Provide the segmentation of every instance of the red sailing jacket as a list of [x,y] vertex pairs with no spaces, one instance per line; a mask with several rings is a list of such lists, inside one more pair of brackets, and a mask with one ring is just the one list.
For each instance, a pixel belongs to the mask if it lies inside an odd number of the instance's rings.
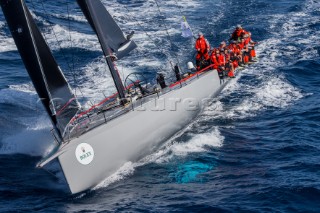
[[242,42],[237,45],[241,51],[243,49],[245,45],[244,42]]
[[210,46],[207,40],[203,37],[199,38],[196,40],[195,47],[196,50],[200,49],[201,52],[204,52],[206,50],[208,51],[210,48]]
[[242,29],[237,29],[233,32],[232,37],[233,40],[238,40],[238,38],[240,38],[242,34],[243,32],[244,34],[244,30]]
[[243,39],[245,40],[244,43],[246,45],[248,45],[250,43],[251,39],[251,36],[250,38],[249,33],[245,34],[247,35],[247,37]]
[[221,66],[224,66],[225,64],[225,58],[223,54],[220,54],[219,58],[218,56],[218,61]]
[[213,64],[214,69],[217,69],[220,65],[216,55],[214,54],[216,53],[212,53],[211,57],[211,61],[214,65]]

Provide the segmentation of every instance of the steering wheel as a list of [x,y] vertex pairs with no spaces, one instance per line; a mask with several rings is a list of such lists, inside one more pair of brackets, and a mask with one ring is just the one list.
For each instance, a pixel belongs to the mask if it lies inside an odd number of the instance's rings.
[[133,87],[137,88],[138,84],[143,85],[145,85],[145,89],[147,89],[148,85],[148,83],[147,79],[143,74],[136,72],[129,74],[125,79],[124,85],[125,83],[125,89],[127,90],[132,87]]

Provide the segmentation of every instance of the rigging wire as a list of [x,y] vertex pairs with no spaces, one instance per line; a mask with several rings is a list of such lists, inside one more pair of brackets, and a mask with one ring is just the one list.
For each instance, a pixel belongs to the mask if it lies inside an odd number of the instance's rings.
[[[78,83],[75,72],[74,56],[72,54],[72,67],[69,62],[70,61],[68,61],[64,50],[61,45],[61,43],[58,39],[58,37],[55,32],[52,25],[49,25],[50,28],[54,35],[56,41],[63,56],[64,60],[65,60],[69,70],[73,77],[73,79],[76,85],[78,85]],[[41,5],[44,12],[47,20],[49,21],[50,19],[47,11],[45,8],[43,0],[40,0]],[[71,42],[71,37],[70,28],[71,24],[70,23],[70,16],[68,2],[67,4],[68,15],[69,29],[69,34],[70,40]],[[32,4],[34,10],[36,11],[36,8],[33,0],[31,0],[31,4]],[[78,88],[83,98],[85,97],[81,89],[79,88]],[[48,40],[45,34],[43,34],[45,40],[48,41]],[[74,89],[75,91],[75,97],[77,97],[76,92],[76,88]],[[93,104],[90,100],[91,105],[93,105]],[[72,41],[71,43],[71,48],[72,46]]]
[[[71,30],[70,16],[69,5],[68,1],[67,0],[66,4],[68,16],[67,17],[68,23],[69,39],[70,43],[70,47],[73,48],[73,43],[70,30]],[[72,70],[75,71],[74,55],[72,52],[71,56],[72,66]],[[76,79],[74,74],[73,77],[76,84]],[[75,90],[75,96],[76,94],[76,88]]]
[[[163,55],[167,56],[167,52],[166,54],[164,50],[164,47],[161,46],[157,44],[157,43],[147,31],[145,30],[144,29],[143,25],[138,20],[131,16],[130,16],[127,14],[128,17],[132,19],[134,19],[132,20],[138,24],[138,25],[149,39],[150,39],[161,52]],[[126,12],[130,13],[130,11],[127,6],[123,5],[123,7],[128,11]],[[144,55],[145,56],[146,56],[145,52]],[[142,52],[141,50],[140,52]]]
[[[172,50],[173,48],[173,46],[174,44],[170,35],[167,25],[164,23],[165,30],[167,35],[168,36],[171,47]],[[166,16],[162,14],[160,7],[160,5],[159,5],[157,0],[154,0],[156,4],[158,11],[161,17],[162,16],[166,18]],[[175,51],[175,54],[174,54],[177,61],[179,67],[181,67],[180,61],[179,60],[178,55]]]
[[[68,27],[69,37],[71,48],[73,48],[73,42],[71,32],[71,27],[70,14],[70,10],[68,0],[66,4],[67,6],[67,10],[68,16],[67,21],[68,19]],[[75,68],[74,55],[72,51],[71,55],[72,65],[73,70],[72,68],[72,74],[74,81],[76,85],[79,85],[77,79],[77,77],[75,72]],[[83,92],[81,88],[79,86],[78,88],[79,92],[80,92],[82,97],[84,98],[85,97]],[[92,106],[94,105],[91,101],[90,99],[89,102],[91,105]],[[76,91],[76,86],[75,89],[75,95],[77,98]]]
[[[55,41],[56,40],[59,47],[59,50],[62,52],[64,60],[65,60],[70,71],[72,70],[68,60],[67,59],[67,58],[63,49],[59,40],[58,39],[56,34],[52,26],[53,25],[49,25],[49,26],[55,37]],[[49,20],[49,16],[44,6],[43,1],[44,0],[41,0],[42,7],[45,14],[47,20]],[[36,11],[35,4],[34,6],[34,2],[35,1],[31,0],[31,3],[35,11]],[[47,42],[48,40],[45,34],[43,34],[44,37]]]
[[[133,20],[140,28],[143,32],[148,38],[158,49],[161,53],[167,57],[166,61],[170,64],[171,64],[171,60],[168,59],[170,58],[168,53],[166,53],[166,49],[161,45],[159,45],[157,41],[145,30],[145,28],[141,22],[136,19],[136,18],[129,14],[133,11],[130,11],[126,5],[121,5],[122,8],[123,6],[128,13],[126,15],[129,19]],[[148,58],[148,57],[147,53],[146,53],[141,50],[137,49],[137,51],[141,53],[144,57]],[[157,67],[158,71],[160,72],[163,70],[159,67]],[[179,65],[180,67],[180,64]]]

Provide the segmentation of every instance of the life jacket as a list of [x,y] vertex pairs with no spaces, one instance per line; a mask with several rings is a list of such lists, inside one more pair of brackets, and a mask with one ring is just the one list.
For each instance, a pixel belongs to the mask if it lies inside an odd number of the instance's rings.
[[236,55],[240,54],[241,49],[240,48],[239,46],[235,45],[234,49],[233,50],[234,54]]
[[248,63],[250,59],[248,52],[246,52],[243,57],[243,61],[244,63]]
[[253,48],[250,52],[251,57],[256,57],[256,53],[254,49]]
[[228,77],[232,77],[231,78],[235,77],[234,73],[231,69],[228,73]]
[[203,38],[205,37],[201,37],[197,39],[195,45],[195,49],[200,49],[201,52],[205,52],[203,51],[208,50],[210,49],[210,46],[207,40],[208,39]]
[[233,50],[235,46],[236,45],[232,43],[230,44],[229,44],[227,48],[232,51],[233,51]]
[[217,57],[214,52],[213,52],[211,56],[211,62],[213,63],[213,67],[214,69],[218,69],[218,68],[220,65],[219,61]]
[[235,70],[239,65],[238,66],[238,62],[239,61],[235,60],[232,62],[233,64]]
[[223,54],[220,54],[219,58],[218,56],[218,59],[220,66],[224,66],[225,64],[225,58]]
[[239,53],[240,51],[240,50],[237,46],[236,44],[232,44],[232,47],[231,45],[230,50],[234,53]]
[[245,45],[244,46],[244,42],[242,42],[238,44],[239,51],[240,50],[242,50],[243,49]]

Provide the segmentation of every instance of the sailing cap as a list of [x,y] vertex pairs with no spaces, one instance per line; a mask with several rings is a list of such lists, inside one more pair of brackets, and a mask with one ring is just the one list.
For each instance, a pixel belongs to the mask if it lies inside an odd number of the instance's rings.
[[238,29],[242,29],[242,27],[239,23],[237,26]]
[[198,36],[203,36],[203,34],[204,33],[200,32],[199,31]]

